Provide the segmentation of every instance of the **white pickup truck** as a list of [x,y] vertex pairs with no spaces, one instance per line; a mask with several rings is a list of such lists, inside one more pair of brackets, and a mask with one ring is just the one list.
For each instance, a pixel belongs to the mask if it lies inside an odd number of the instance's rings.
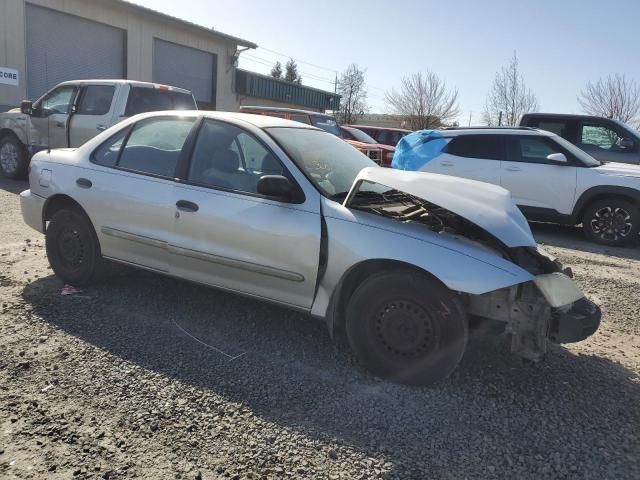
[[174,87],[143,82],[124,80],[80,80],[60,83],[34,102],[23,101],[19,109],[15,109],[0,114],[0,173],[5,177],[17,179],[26,177],[30,158],[40,150],[54,148],[77,147],[106,129],[126,118],[139,113],[163,110],[193,110],[197,109],[193,95],[190,91]]

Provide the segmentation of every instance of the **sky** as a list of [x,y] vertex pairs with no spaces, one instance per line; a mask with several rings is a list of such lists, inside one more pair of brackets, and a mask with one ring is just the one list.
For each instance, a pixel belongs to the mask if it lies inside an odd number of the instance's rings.
[[537,1],[493,0],[410,1],[406,0],[328,0],[311,2],[303,0],[133,0],[138,4],[254,42],[260,48],[242,53],[239,67],[266,74],[276,61],[296,60],[305,85],[333,91],[335,75],[354,63],[366,71],[370,112],[388,113],[384,98],[385,91],[399,87],[401,76],[431,70],[445,80],[448,87],[459,89],[460,124],[479,124],[487,94],[496,75],[516,51],[526,84],[537,96],[541,112],[581,113],[576,96],[586,83],[618,72],[640,83],[640,64],[637,53],[640,0],[541,0]]

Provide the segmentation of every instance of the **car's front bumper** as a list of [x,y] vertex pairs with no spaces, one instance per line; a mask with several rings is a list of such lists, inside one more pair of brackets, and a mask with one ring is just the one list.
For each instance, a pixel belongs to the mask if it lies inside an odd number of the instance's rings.
[[44,233],[43,216],[43,210],[46,199],[28,190],[24,190],[20,195],[21,212],[24,220],[27,225],[41,233]]
[[552,309],[552,315],[549,329],[548,338],[555,343],[572,343],[582,341],[595,333],[599,326],[601,318],[601,310],[597,305],[585,297],[583,297],[570,305],[564,307]]

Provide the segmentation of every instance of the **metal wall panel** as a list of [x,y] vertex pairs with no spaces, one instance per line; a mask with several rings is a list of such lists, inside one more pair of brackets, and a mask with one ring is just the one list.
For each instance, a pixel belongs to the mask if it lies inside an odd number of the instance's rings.
[[126,37],[124,30],[82,18],[26,3],[26,14],[27,93],[29,98],[34,100],[59,82],[70,80],[96,78],[126,78],[125,65]]
[[215,108],[216,101],[215,94],[216,86],[215,81],[217,74],[217,55],[155,38],[153,45],[153,70],[152,77],[154,82],[180,87],[192,91],[197,102],[211,108]]

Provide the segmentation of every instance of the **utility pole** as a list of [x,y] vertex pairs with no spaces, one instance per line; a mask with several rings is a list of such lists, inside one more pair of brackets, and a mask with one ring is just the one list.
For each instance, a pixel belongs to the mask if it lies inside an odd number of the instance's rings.
[[503,113],[501,110],[499,113],[499,117],[498,126],[501,126]]
[[469,128],[471,126],[472,112],[471,110],[469,113],[469,119],[468,124]]

